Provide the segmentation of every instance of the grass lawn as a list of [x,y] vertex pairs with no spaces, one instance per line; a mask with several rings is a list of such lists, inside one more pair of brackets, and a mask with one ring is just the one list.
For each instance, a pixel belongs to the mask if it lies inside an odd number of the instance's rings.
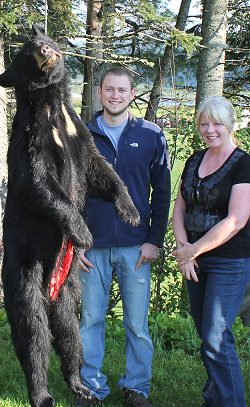
[[[201,389],[206,377],[205,372],[201,363],[198,353],[192,356],[179,349],[165,352],[158,348],[155,352],[153,369],[152,388],[150,398],[154,407],[200,407],[202,402],[201,397]],[[0,347],[1,351],[0,364],[0,407],[28,407],[26,385],[23,374],[14,353],[10,340],[9,325],[6,323],[0,326]],[[124,370],[124,343],[123,339],[113,339],[109,334],[107,338],[107,346],[104,367],[112,392],[105,402],[105,407],[123,407],[120,391],[116,384],[117,380]],[[51,393],[55,399],[57,407],[69,407],[73,405],[71,394],[63,380],[60,370],[58,361],[54,354],[52,354],[49,372],[49,388]],[[250,364],[248,360],[242,360],[243,369],[246,380],[246,389],[248,401],[248,405],[250,405],[250,384],[248,379],[250,375]]]

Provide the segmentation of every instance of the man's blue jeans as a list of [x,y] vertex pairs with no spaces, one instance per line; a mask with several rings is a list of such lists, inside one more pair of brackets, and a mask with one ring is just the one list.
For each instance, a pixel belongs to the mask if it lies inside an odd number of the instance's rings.
[[208,375],[208,380],[203,390],[204,402],[203,407],[246,407],[243,379],[238,358],[235,350],[232,326],[238,313],[250,279],[250,258],[224,258],[210,257],[204,258],[198,260],[200,272],[198,273],[199,283],[188,281],[188,286],[192,316],[194,320],[199,336],[202,340],[201,355],[203,361]]
[[140,255],[140,248],[134,245],[133,247],[103,248],[92,249],[87,252],[87,258],[96,266],[87,273],[81,270],[82,300],[82,313],[80,329],[83,347],[83,365],[81,372],[83,382],[98,399],[106,398],[110,391],[106,381],[106,377],[102,371],[105,346],[105,319],[109,298],[109,293],[112,280],[112,273],[115,272],[117,276],[123,305],[123,320],[126,337],[126,374],[120,378],[118,385],[122,388],[132,389],[147,397],[150,390],[151,369],[153,353],[153,345],[148,330],[148,322],[147,318],[150,298],[150,263],[144,264],[137,270],[134,268]]

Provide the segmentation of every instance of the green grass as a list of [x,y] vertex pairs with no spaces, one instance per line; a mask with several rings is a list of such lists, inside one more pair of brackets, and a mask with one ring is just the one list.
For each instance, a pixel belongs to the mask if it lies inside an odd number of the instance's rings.
[[[204,369],[199,357],[199,353],[195,352],[191,355],[180,349],[176,348],[169,351],[164,351],[159,348],[155,351],[153,368],[152,387],[150,398],[154,407],[200,407],[201,403],[201,390],[206,377]],[[0,347],[1,351],[0,364],[0,407],[29,407],[27,396],[26,385],[23,374],[13,351],[10,339],[9,325],[5,322],[0,328]],[[111,328],[108,329],[106,352],[104,364],[104,370],[108,378],[108,383],[111,388],[111,395],[105,400],[105,407],[123,407],[120,390],[116,384],[120,376],[124,371],[124,336],[122,332],[116,330],[113,336]],[[69,390],[64,382],[60,371],[58,359],[52,353],[49,372],[49,390],[57,402],[56,407],[68,407],[72,406],[72,398]],[[248,358],[242,358],[242,366],[245,379],[248,405],[250,405],[250,384],[248,379],[250,374],[250,363]]]

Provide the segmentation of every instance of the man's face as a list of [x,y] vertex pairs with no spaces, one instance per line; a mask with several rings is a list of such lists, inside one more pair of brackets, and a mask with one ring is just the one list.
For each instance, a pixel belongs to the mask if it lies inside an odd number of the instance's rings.
[[98,92],[100,100],[103,106],[104,111],[105,111],[112,116],[118,116],[126,111],[130,103],[134,99],[135,93],[135,89],[131,89],[131,86],[129,80],[126,75],[119,76],[111,74],[106,76],[103,82],[101,87],[98,88]]

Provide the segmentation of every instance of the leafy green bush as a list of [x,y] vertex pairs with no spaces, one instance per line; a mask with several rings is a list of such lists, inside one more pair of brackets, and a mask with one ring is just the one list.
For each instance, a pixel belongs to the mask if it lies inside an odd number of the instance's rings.
[[249,153],[250,153],[250,128],[244,128],[239,130],[235,133],[235,135],[236,139],[239,146],[240,147]]
[[151,293],[150,312],[166,312],[172,315],[179,311],[182,286],[182,276],[178,269],[176,261],[172,255],[175,245],[175,240],[171,228],[169,228],[166,235],[163,247],[160,252],[160,255],[157,261],[151,266]]
[[238,315],[235,322],[233,327],[233,331],[235,336],[236,344],[236,348],[241,358],[246,358],[247,360],[249,359],[250,349],[250,327],[246,326],[244,326],[240,317]]
[[170,316],[165,313],[160,313],[156,314],[151,314],[149,317],[149,326],[152,337],[153,342],[155,347],[159,347],[165,350],[170,350],[177,349],[185,351],[187,353],[192,355],[199,351],[200,345],[200,340],[197,335],[192,318],[188,315],[184,318],[180,316]]
[[124,338],[124,332],[123,323],[121,318],[112,318],[108,317],[106,323],[106,332],[107,336],[113,338],[111,339],[119,340],[123,340]]
[[[161,347],[164,350],[184,350],[187,354],[194,355],[198,350],[199,352],[201,342],[196,331],[192,317],[188,313],[185,318],[181,316],[170,316],[165,313],[154,313],[149,316],[149,326],[155,348]],[[235,336],[236,348],[241,358],[249,359],[250,349],[250,327],[244,326],[239,316],[238,316],[233,326],[233,332]]]
[[4,308],[0,308],[0,327],[3,327],[6,323],[7,325],[7,318]]

